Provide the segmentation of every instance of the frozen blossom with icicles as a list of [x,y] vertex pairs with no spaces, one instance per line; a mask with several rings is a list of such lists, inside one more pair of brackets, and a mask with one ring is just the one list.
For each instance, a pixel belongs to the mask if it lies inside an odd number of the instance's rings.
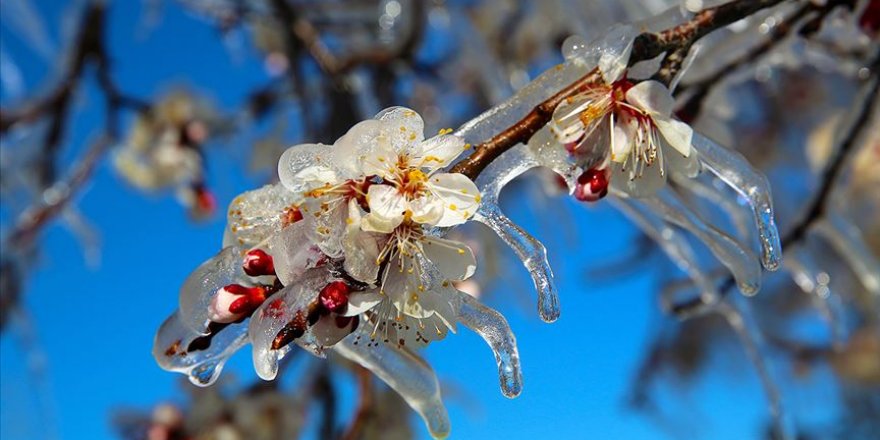
[[[696,260],[691,246],[682,234],[669,234],[670,227],[683,229],[705,244],[720,263],[728,269],[742,292],[751,295],[760,290],[761,266],[769,270],[778,268],[781,255],[778,233],[774,221],[769,185],[764,177],[739,155],[716,144],[673,116],[675,102],[669,88],[657,81],[630,79],[627,68],[634,34],[629,28],[621,27],[613,30],[598,42],[584,43],[582,39],[571,39],[563,51],[569,63],[599,70],[601,81],[568,98],[557,107],[549,124],[530,139],[528,151],[539,165],[551,168],[564,178],[573,196],[582,201],[595,202],[610,193],[621,201],[616,204],[651,236],[663,241],[661,248],[693,279],[700,292],[700,301],[705,305],[715,304],[718,297],[707,267]],[[716,176],[746,200],[751,206],[760,241],[760,258],[747,242],[710,224],[695,207],[685,202],[686,196],[695,196],[715,202],[727,200],[730,196],[725,192],[700,181],[704,172]]]
[[[515,398],[522,390],[522,381],[516,341],[504,317],[455,287],[473,276],[477,261],[468,245],[444,237],[449,230],[470,220],[485,224],[513,249],[534,280],[541,319],[551,322],[559,317],[559,302],[545,246],[504,215],[497,201],[506,184],[533,167],[548,167],[560,175],[578,200],[596,201],[610,193],[619,208],[662,245],[662,250],[695,281],[701,303],[716,310],[720,303],[713,278],[703,261],[698,261],[686,234],[697,238],[727,268],[743,293],[754,294],[760,286],[761,265],[773,271],[779,265],[780,251],[767,180],[737,154],[718,145],[674,118],[671,91],[659,81],[629,79],[628,64],[634,29],[614,28],[602,40],[588,44],[579,39],[564,49],[566,63],[541,75],[510,99],[460,127],[425,139],[423,118],[408,108],[392,107],[353,127],[332,145],[308,144],[292,147],[283,154],[278,165],[280,183],[244,193],[231,202],[221,251],[194,271],[181,288],[179,309],[159,328],[153,353],[162,368],[187,374],[194,383],[205,386],[215,382],[227,358],[250,342],[255,370],[266,381],[277,377],[280,361],[295,345],[321,358],[332,351],[366,367],[396,390],[423,419],[434,437],[448,436],[449,423],[435,374],[415,351],[456,331],[459,323],[480,335],[494,351],[503,395]],[[567,99],[557,108],[549,123],[524,144],[513,147],[492,161],[473,182],[467,175],[447,172],[471,142],[480,142],[521,119],[530,109],[595,68],[603,80]],[[732,210],[740,207],[729,194],[700,180],[703,175],[714,175],[750,204],[762,250],[758,257],[745,238],[726,233],[704,219],[698,204],[687,203],[693,195]]]
[[446,437],[450,425],[434,373],[414,351],[455,331],[459,323],[481,335],[495,352],[503,395],[514,398],[521,392],[522,380],[515,338],[503,316],[455,288],[455,284],[469,279],[476,271],[476,259],[467,244],[444,238],[445,232],[474,218],[483,200],[476,184],[464,175],[444,171],[466,148],[465,141],[447,131],[425,140],[421,116],[408,108],[394,107],[356,125],[333,145],[308,144],[291,147],[279,160],[280,183],[239,195],[230,205],[223,250],[195,270],[181,287],[179,309],[162,325],[155,339],[154,355],[162,368],[187,374],[196,385],[208,386],[216,380],[227,358],[248,342],[252,345],[254,367],[260,377],[269,381],[277,376],[280,361],[295,345],[321,358],[331,350],[369,368],[399,393],[424,419],[434,437]]

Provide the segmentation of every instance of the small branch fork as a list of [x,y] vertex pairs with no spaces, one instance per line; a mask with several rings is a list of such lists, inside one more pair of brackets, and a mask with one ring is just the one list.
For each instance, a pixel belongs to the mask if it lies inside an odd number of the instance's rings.
[[[31,123],[46,116],[50,121],[49,129],[43,141],[40,168],[40,182],[44,190],[43,196],[20,215],[8,238],[10,245],[22,248],[30,244],[44,225],[60,213],[74,195],[88,180],[103,155],[119,136],[119,113],[121,109],[128,108],[143,112],[149,111],[150,104],[121,93],[110,75],[110,64],[105,45],[105,24],[106,10],[103,2],[93,2],[85,9],[73,47],[67,69],[58,85],[45,96],[32,104],[19,110],[0,109],[0,134],[5,134],[16,125]],[[56,178],[55,161],[65,131],[70,108],[74,94],[89,64],[94,64],[99,85],[104,95],[106,126],[102,135],[88,149],[66,179]]]
[[[751,15],[763,9],[777,5],[784,0],[737,0],[717,7],[704,10],[695,15],[691,20],[660,32],[649,32],[641,34],[634,39],[629,65],[654,58],[666,52],[667,59],[678,57],[683,59],[694,43],[707,34]],[[519,121],[491,138],[476,146],[472,154],[455,165],[449,172],[464,174],[473,179],[480,174],[485,167],[507,150],[520,143],[525,143],[539,130],[549,122],[556,107],[566,99],[584,91],[602,80],[598,70],[594,69],[537,106]],[[681,62],[668,62],[658,73],[658,79],[668,84],[681,68]]]
[[[855,7],[854,0],[832,0],[820,5],[814,2],[805,3],[793,11],[777,25],[764,41],[754,47],[743,55],[718,68],[715,73],[695,82],[679,85],[674,92],[675,96],[686,95],[684,99],[677,107],[676,115],[685,122],[692,122],[701,113],[704,101],[712,87],[720,83],[742,67],[749,65],[764,56],[784,41],[795,29],[801,37],[808,38],[815,34],[820,28],[820,24],[829,13],[840,5],[851,10]],[[803,21],[808,16],[809,20]]]
[[[61,213],[76,195],[87,183],[105,154],[119,137],[119,118],[121,110],[129,109],[141,112],[150,112],[150,104],[122,93],[110,75],[110,63],[105,44],[105,25],[106,9],[104,3],[96,1],[89,4],[83,12],[78,33],[74,38],[66,68],[59,82],[45,95],[34,102],[19,109],[12,110],[0,108],[0,135],[5,135],[17,125],[29,124],[44,118],[48,121],[48,129],[44,135],[35,166],[40,193],[36,200],[18,216],[4,240],[4,260],[0,266],[0,280],[19,280],[18,269],[21,265],[12,258],[6,259],[6,251],[24,257],[32,252],[33,244],[42,229]],[[102,133],[85,151],[66,177],[60,178],[56,169],[56,160],[63,141],[76,90],[89,65],[94,66],[99,87],[103,94],[105,107],[105,125]],[[19,298],[21,283],[15,282],[7,286],[0,300],[0,315],[5,316],[8,310],[16,306]]]

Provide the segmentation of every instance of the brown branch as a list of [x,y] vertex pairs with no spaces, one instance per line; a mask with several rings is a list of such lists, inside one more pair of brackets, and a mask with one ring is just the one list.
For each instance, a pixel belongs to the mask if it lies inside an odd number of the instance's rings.
[[[712,88],[743,67],[751,64],[765,55],[782,42],[794,29],[799,28],[799,34],[804,37],[809,37],[819,30],[819,25],[832,10],[839,6],[853,8],[853,0],[832,0],[822,5],[811,2],[802,5],[779,23],[765,40],[741,56],[730,61],[716,70],[716,72],[698,81],[681,85],[675,90],[675,95],[680,95],[687,91],[687,97],[677,107],[676,115],[685,122],[693,121],[701,113],[704,101]],[[805,25],[798,24],[811,13],[816,13]]]
[[879,53],[870,65],[869,71],[874,72],[871,78],[872,84],[867,92],[863,106],[859,109],[855,120],[846,136],[830,160],[820,179],[820,185],[804,216],[781,240],[783,249],[798,241],[802,240],[813,224],[823,217],[827,208],[833,188],[844,168],[844,164],[856,145],[863,131],[868,125],[871,113],[878,98],[878,89],[880,89],[880,79],[877,74],[880,70],[880,55]]
[[[641,34],[634,39],[629,65],[654,58],[663,53],[690,47],[698,40],[709,33],[737,21],[765,8],[774,6],[784,0],[738,0],[705,10],[695,15],[693,19],[666,30],[655,33],[650,32]],[[582,92],[602,80],[596,68],[537,106],[518,122],[477,146],[472,154],[455,165],[449,172],[465,174],[473,180],[490,163],[504,152],[520,143],[525,143],[539,130],[549,122],[556,107],[567,98]]]
[[320,31],[284,0],[275,0],[273,3],[283,22],[288,25],[291,33],[306,50],[324,72],[333,77],[341,75],[362,64],[386,64],[399,59],[403,55],[412,54],[414,47],[420,39],[424,27],[420,22],[424,14],[424,6],[421,0],[414,1],[410,8],[412,21],[410,34],[394,47],[377,47],[343,57],[336,56],[322,41]]
[[365,368],[354,363],[353,365],[358,383],[359,398],[353,419],[346,430],[340,435],[340,440],[358,440],[362,438],[364,429],[367,423],[374,413],[372,408],[374,401],[373,390],[372,373]]
[[111,139],[108,135],[104,135],[94,142],[74,169],[68,179],[57,182],[46,191],[58,197],[43,197],[39,202],[25,210],[19,217],[9,236],[9,244],[18,247],[25,247],[32,242],[40,230],[50,221],[58,215],[89,179],[103,155],[112,143]]

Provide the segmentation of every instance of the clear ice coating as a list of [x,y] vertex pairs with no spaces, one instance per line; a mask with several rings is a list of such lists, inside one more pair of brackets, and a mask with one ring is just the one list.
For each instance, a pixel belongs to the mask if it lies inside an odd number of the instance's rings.
[[531,275],[538,294],[538,307],[541,318],[547,322],[554,322],[559,316],[559,300],[545,247],[536,239],[527,233],[503,214],[498,205],[498,197],[501,190],[510,181],[538,164],[522,144],[503,154],[488,166],[476,181],[483,198],[479,210],[472,219],[488,226],[514,251]]
[[783,265],[790,273],[794,282],[806,293],[811,295],[811,301],[830,328],[833,344],[838,348],[846,339],[846,329],[844,321],[844,313],[841,306],[839,297],[830,288],[830,277],[819,265],[813,255],[813,249],[809,249],[808,243],[803,243],[787,249]]
[[399,348],[392,344],[379,343],[371,346],[357,342],[360,335],[362,341],[370,339],[368,326],[360,326],[353,334],[333,346],[333,350],[344,357],[361,365],[371,371],[398,393],[422,418],[434,438],[446,438],[450,432],[450,423],[446,409],[442,401],[439,383],[435,373],[423,359],[405,348]]
[[509,398],[517,397],[521,393],[523,382],[516,339],[509,326],[506,319],[498,312],[482,304],[477,300],[464,292],[457,292],[462,300],[459,317],[461,323],[481,336],[493,350],[498,368],[501,388],[504,395]]
[[774,380],[773,373],[767,363],[769,358],[763,336],[746,299],[736,295],[728,295],[718,308],[718,312],[723,316],[737,335],[755,369],[766,395],[773,423],[773,438],[784,440],[792,440],[796,439],[794,423],[783,402],[781,394],[776,385],[779,381]]
[[[703,176],[691,179],[673,175],[672,177],[678,188],[691,194],[707,201],[721,209],[731,221],[739,237],[745,240],[749,240],[752,236],[752,228],[749,227],[752,221],[746,210],[739,204],[736,197],[731,197],[723,190],[709,183],[703,181]],[[713,175],[710,179],[716,179]]]
[[847,263],[866,290],[875,297],[875,302],[880,300],[880,262],[869,248],[860,230],[846,218],[836,212],[829,212],[814,226],[814,230],[830,244],[841,258],[845,259]]
[[[632,221],[643,230],[680,269],[687,274],[697,287],[700,293],[701,303],[705,306],[693,310],[693,312],[701,312],[707,307],[714,305],[719,297],[711,278],[700,266],[693,249],[684,236],[662,219],[632,199],[614,198],[611,202]],[[665,293],[661,298],[663,309],[670,312],[674,309],[675,299]]]
[[238,246],[246,250],[260,245],[264,240],[280,230],[283,224],[283,218],[281,214],[294,203],[294,194],[280,184],[273,184],[241,194],[231,201],[227,213],[227,226],[225,232],[223,246]]
[[181,288],[179,296],[179,318],[182,323],[195,332],[204,333],[210,321],[209,317],[210,305],[212,299],[219,289],[229,284],[238,284],[248,279],[242,268],[242,249],[234,245],[223,249],[216,255],[199,266],[188,276]]
[[284,228],[268,240],[268,249],[273,258],[276,275],[283,285],[287,286],[295,283],[298,279],[307,269],[314,268],[324,256],[320,250],[309,238],[306,232],[308,225],[304,222],[296,222]]
[[719,145],[710,139],[694,131],[692,143],[694,148],[700,155],[700,160],[704,167],[717,176],[744,197],[752,208],[754,215],[762,251],[762,265],[768,270],[773,271],[777,269],[781,260],[781,248],[779,235],[775,222],[770,187],[766,177],[750,165],[742,155]]
[[152,353],[160,367],[168,371],[180,372],[188,376],[189,380],[195,385],[204,387],[213,384],[219,376],[226,360],[246,343],[247,337],[247,323],[232,324],[225,326],[210,337],[194,331],[184,324],[180,318],[180,311],[169,317],[161,326],[155,337]]
[[247,332],[251,343],[254,368],[260,378],[271,381],[277,376],[279,362],[293,347],[288,344],[273,350],[273,343],[278,335],[290,322],[296,322],[303,335],[294,340],[299,346],[318,356],[323,357],[323,347],[307,327],[309,306],[315,301],[321,288],[327,284],[330,278],[328,271],[321,269],[312,269],[304,274],[296,283],[287,286],[267,299],[251,316]]
[[727,267],[734,277],[741,292],[747,295],[753,295],[759,290],[761,281],[761,273],[760,264],[755,256],[728,235],[706,222],[696,213],[686,207],[675,192],[667,187],[659,191],[656,196],[643,198],[637,201],[644,203],[662,215],[667,221],[684,229],[693,234],[704,243],[718,260]]

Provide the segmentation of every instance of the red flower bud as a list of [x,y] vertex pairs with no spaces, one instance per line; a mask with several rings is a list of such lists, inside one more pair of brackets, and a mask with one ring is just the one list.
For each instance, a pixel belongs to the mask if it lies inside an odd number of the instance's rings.
[[607,195],[609,182],[609,169],[601,169],[591,168],[578,177],[574,192],[575,199],[582,201],[595,202]]
[[248,252],[244,258],[243,269],[246,274],[250,276],[275,275],[275,271],[272,257],[264,251],[259,249],[255,249]]
[[350,287],[343,281],[333,281],[325,286],[321,291],[319,295],[319,299],[322,306],[327,310],[334,313],[343,313],[348,303],[348,295],[350,291]]

